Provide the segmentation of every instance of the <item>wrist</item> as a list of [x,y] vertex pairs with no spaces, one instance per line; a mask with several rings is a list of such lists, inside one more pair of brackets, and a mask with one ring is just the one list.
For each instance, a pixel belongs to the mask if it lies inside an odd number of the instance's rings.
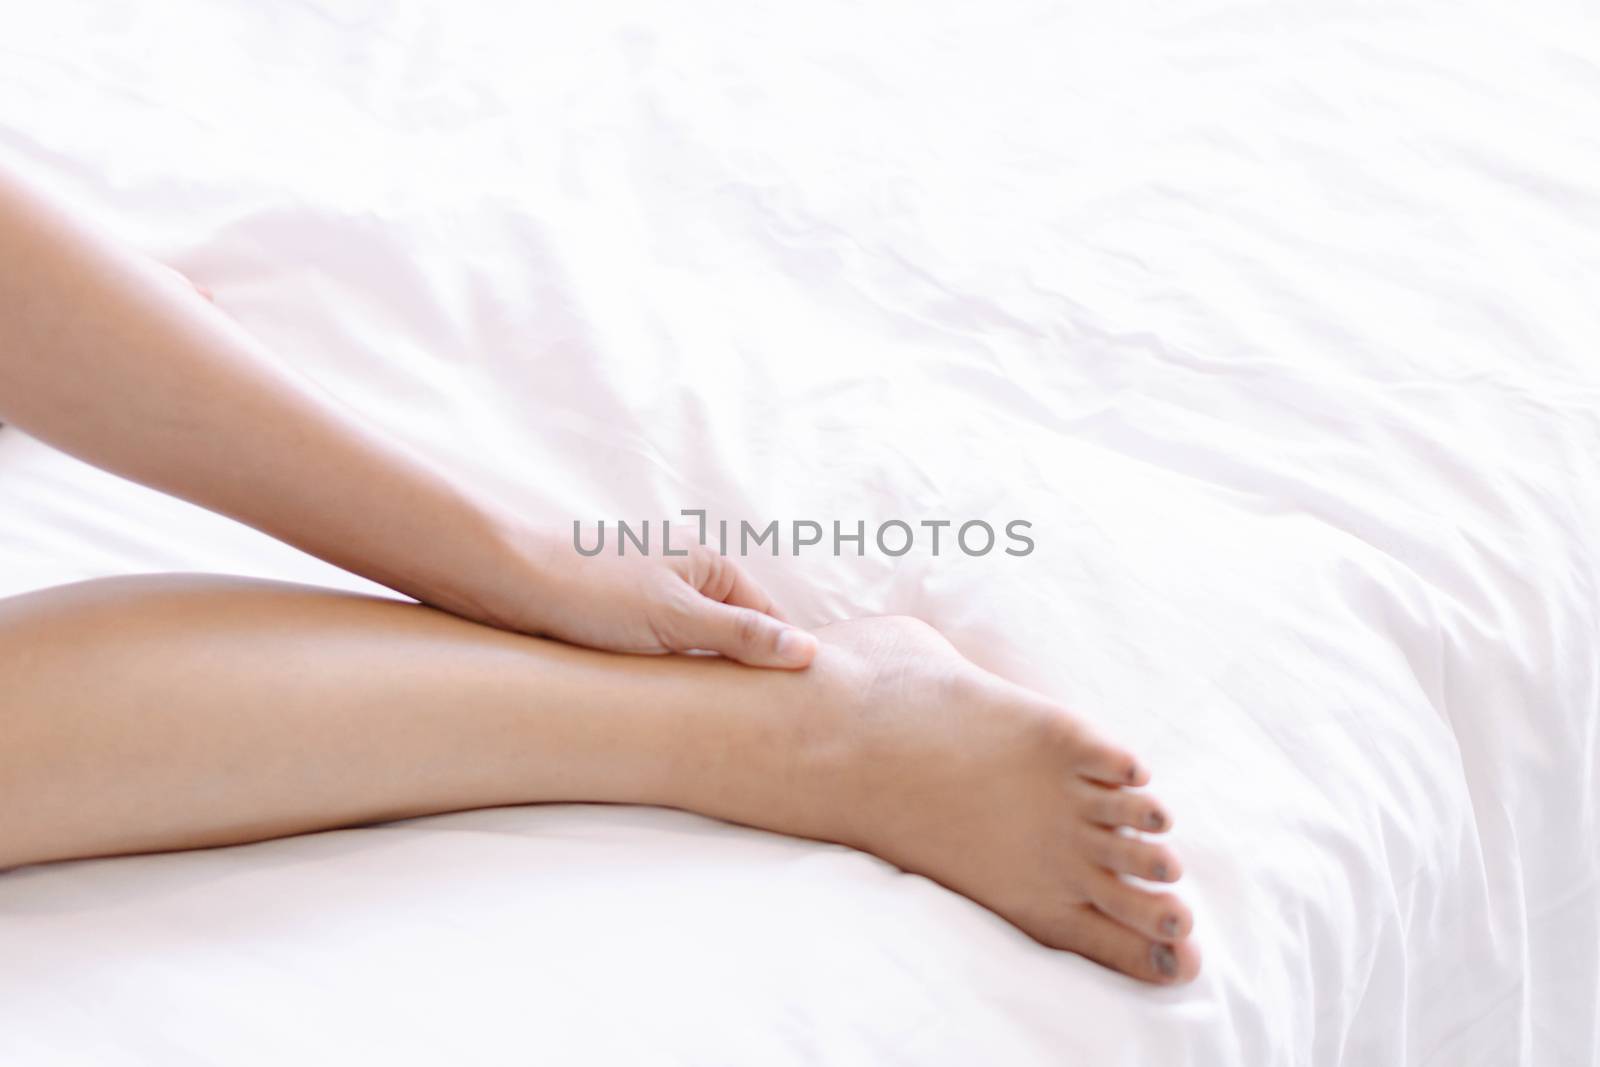
[[432,502],[433,528],[412,531],[426,551],[406,568],[404,582],[384,582],[417,600],[455,615],[506,630],[518,631],[526,628],[520,601],[531,598],[527,590],[531,568],[521,522],[514,516],[454,486],[446,486],[443,498]]
[[495,627],[515,632],[538,634],[544,631],[538,620],[540,603],[549,600],[555,572],[549,534],[501,507],[469,499],[462,504],[466,551],[444,563],[443,572],[447,577],[444,595],[457,607],[434,601],[439,606]]

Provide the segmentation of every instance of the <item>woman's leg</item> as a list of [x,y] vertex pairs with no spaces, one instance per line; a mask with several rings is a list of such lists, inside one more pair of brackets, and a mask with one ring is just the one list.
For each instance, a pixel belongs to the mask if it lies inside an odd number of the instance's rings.
[[1118,832],[1117,827],[1163,830],[1170,820],[1148,796],[1120,787],[1143,776],[1128,755],[1095,739],[1056,706],[972,668],[931,631],[907,620],[873,620],[824,628],[815,666],[797,674],[763,671],[708,657],[640,657],[600,653],[489,629],[419,606],[274,583],[195,576],[106,579],[0,600],[0,867],[52,859],[225,844],[433,812],[542,801],[593,801],[668,805],[792,834],[850,843],[934,878],[994,909],[1040,939],[1153,981],[1189,978],[1197,967],[1186,910],[1175,898],[1130,886],[1118,873],[1174,880],[1178,863],[1165,849]]
[[740,690],[748,675],[721,660],[602,655],[478,626],[421,606],[281,584],[199,576],[154,576],[94,581],[0,601],[0,810],[9,814],[0,841],[0,864],[239,842],[355,823],[493,805],[558,800],[672,803],[672,785],[702,770],[733,789],[755,759],[777,757],[777,745],[762,745],[763,710]]

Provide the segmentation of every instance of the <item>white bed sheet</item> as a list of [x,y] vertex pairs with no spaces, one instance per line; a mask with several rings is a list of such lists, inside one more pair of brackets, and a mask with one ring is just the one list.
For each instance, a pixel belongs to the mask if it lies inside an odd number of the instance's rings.
[[[81,0],[9,11],[0,45],[0,156],[215,290],[221,306],[366,415],[483,485],[553,518],[660,517],[694,506],[731,519],[1029,518],[1039,547],[1031,557],[750,560],[801,621],[896,610],[928,618],[983,664],[1058,696],[1146,755],[1173,810],[1206,969],[1190,988],[1153,990],[1037,945],[970,902],[864,855],[662,811],[568,806],[485,811],[201,853],[55,865],[0,874],[0,1063],[258,1063],[1556,1065],[1600,1063],[1600,472],[1600,241],[1600,35],[1564,8],[1399,4],[960,5],[593,4],[538,11],[404,3],[118,5]],[[174,568],[365,585],[245,529],[83,467],[10,429],[0,431],[0,594],[95,575]]]

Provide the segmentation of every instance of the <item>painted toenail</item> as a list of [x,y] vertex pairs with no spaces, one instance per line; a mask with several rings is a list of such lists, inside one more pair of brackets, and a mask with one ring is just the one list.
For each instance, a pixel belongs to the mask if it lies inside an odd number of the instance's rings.
[[1160,831],[1165,825],[1165,817],[1159,812],[1150,812],[1147,817],[1146,822],[1149,829]]
[[1169,871],[1166,864],[1158,862],[1152,867],[1152,874],[1155,880],[1163,881],[1167,880]]
[[1176,963],[1175,954],[1170,946],[1163,944],[1155,944],[1152,948],[1151,956],[1154,967],[1164,977],[1174,977],[1176,973]]
[[1179,924],[1178,919],[1174,916],[1168,915],[1162,919],[1160,926],[1161,933],[1165,936],[1171,938],[1177,936]]
[[1133,784],[1137,782],[1141,773],[1141,767],[1136,763],[1130,765],[1126,775],[1126,780],[1129,784]]

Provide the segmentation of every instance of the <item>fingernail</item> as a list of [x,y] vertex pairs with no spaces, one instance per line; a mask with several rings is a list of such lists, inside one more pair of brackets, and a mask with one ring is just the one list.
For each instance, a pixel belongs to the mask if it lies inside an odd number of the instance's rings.
[[779,637],[776,648],[778,657],[786,663],[800,664],[807,662],[814,646],[814,637],[796,629],[790,628],[784,630]]
[[1161,920],[1160,927],[1161,932],[1165,937],[1174,938],[1177,936],[1179,925],[1178,919],[1174,916],[1168,915]]
[[1176,961],[1175,954],[1170,946],[1158,943],[1152,946],[1151,956],[1154,967],[1163,977],[1174,977],[1176,973]]
[[1166,863],[1158,862],[1152,868],[1152,873],[1154,880],[1163,881],[1167,880],[1169,871]]

